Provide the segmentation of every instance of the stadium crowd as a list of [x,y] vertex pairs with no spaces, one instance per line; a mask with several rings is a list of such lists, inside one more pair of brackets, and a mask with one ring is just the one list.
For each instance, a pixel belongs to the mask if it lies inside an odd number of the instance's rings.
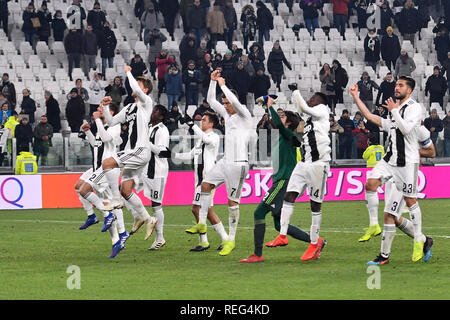
[[[389,115],[383,101],[393,96],[395,81],[399,76],[412,75],[416,67],[413,57],[409,55],[410,47],[417,48],[416,40],[431,21],[435,21],[433,42],[437,63],[433,66],[433,73],[427,75],[424,91],[428,101],[420,101],[426,107],[430,106],[429,116],[424,123],[436,144],[439,133],[443,131],[444,147],[440,156],[450,156],[450,109],[445,105],[450,89],[450,1],[428,0],[397,0],[393,1],[357,0],[317,0],[255,1],[242,6],[238,13],[232,0],[133,0],[135,17],[140,21],[139,39],[145,43],[146,55],[135,51],[129,62],[134,77],[144,76],[153,78],[155,90],[155,100],[167,105],[169,112],[167,125],[171,133],[177,129],[180,121],[190,106],[195,105],[194,120],[199,120],[205,111],[212,111],[205,99],[211,72],[219,68],[227,84],[238,92],[240,102],[248,107],[253,116],[259,118],[253,107],[255,98],[272,93],[282,92],[287,82],[286,69],[293,70],[295,66],[276,38],[269,49],[264,43],[270,41],[275,19],[279,14],[279,2],[285,2],[291,16],[296,5],[302,9],[304,23],[292,27],[298,37],[300,29],[306,28],[313,38],[316,29],[322,28],[327,35],[331,26],[320,26],[325,4],[332,4],[333,25],[344,40],[348,27],[357,30],[364,45],[364,62],[375,72],[365,69],[357,83],[361,100],[375,113],[385,118]],[[65,93],[67,102],[63,112],[60,102],[49,90],[45,91],[45,115],[35,120],[35,112],[39,106],[29,88],[23,89],[19,105],[15,85],[9,78],[9,70],[3,70],[0,85],[0,128],[10,128],[17,141],[17,152],[28,150],[31,143],[35,153],[45,155],[51,147],[51,136],[62,131],[61,120],[66,119],[72,132],[78,132],[83,121],[89,118],[99,105],[103,95],[109,95],[117,105],[123,106],[133,101],[130,85],[118,73],[111,80],[106,71],[114,68],[118,47],[116,35],[101,2],[96,2],[89,8],[79,0],[73,0],[70,8],[79,7],[71,11],[49,10],[48,1],[30,1],[23,13],[21,27],[24,39],[36,53],[39,40],[49,44],[49,39],[63,44],[68,64],[67,81],[73,82],[73,88]],[[320,80],[320,91],[328,96],[330,112],[330,126],[337,135],[339,143],[338,159],[361,158],[371,135],[379,133],[379,128],[366,121],[359,112],[352,114],[348,108],[336,108],[344,103],[344,94],[351,84],[348,72],[338,59],[334,57],[329,61],[320,61],[320,69],[313,77]],[[8,23],[11,13],[8,7],[14,1],[0,0],[0,23],[7,38],[12,32]],[[375,5],[380,7],[380,23],[378,28],[371,28],[367,21]],[[179,55],[173,55],[165,48],[165,42],[179,40]],[[256,129],[273,129],[268,115],[264,114]],[[76,27],[67,24],[72,14],[80,14],[81,24]],[[87,83],[73,75],[74,68],[82,68]],[[225,41],[226,49],[223,56],[218,49],[220,41]],[[384,73],[381,80],[372,77],[381,67]],[[176,39],[176,31],[180,27],[185,36]],[[446,115],[441,117],[435,107],[437,103]],[[238,37],[243,40],[241,49],[234,41]],[[99,54],[101,59],[100,65],[95,61]],[[301,134],[302,122],[297,131]]]

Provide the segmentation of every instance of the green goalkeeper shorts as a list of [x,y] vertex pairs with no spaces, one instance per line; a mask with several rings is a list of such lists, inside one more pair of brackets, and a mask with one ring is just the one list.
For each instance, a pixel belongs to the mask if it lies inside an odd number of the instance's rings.
[[278,180],[273,183],[271,187],[264,196],[262,200],[259,205],[264,207],[267,211],[271,211],[273,216],[277,215],[281,215],[281,211],[282,207],[289,180]]

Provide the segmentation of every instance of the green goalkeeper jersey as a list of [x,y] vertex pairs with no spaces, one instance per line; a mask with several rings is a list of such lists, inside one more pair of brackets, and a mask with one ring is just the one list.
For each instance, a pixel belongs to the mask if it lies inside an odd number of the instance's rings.
[[300,145],[296,135],[293,131],[284,126],[277,112],[271,106],[269,109],[274,127],[279,130],[279,137],[277,145],[272,149],[272,160],[274,173],[273,174],[273,182],[280,180],[287,180],[290,178],[291,174],[297,163],[297,156],[296,147]]

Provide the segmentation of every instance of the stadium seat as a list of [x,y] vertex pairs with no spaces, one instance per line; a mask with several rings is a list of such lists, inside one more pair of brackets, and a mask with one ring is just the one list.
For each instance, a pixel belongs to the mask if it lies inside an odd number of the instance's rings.
[[36,76],[39,74],[42,67],[41,61],[38,55],[31,55],[29,58],[28,63],[29,67],[32,71],[35,76]]
[[50,55],[50,50],[47,44],[43,41],[38,41],[36,45],[36,52],[39,57],[41,62],[45,62],[46,57],[49,55]]

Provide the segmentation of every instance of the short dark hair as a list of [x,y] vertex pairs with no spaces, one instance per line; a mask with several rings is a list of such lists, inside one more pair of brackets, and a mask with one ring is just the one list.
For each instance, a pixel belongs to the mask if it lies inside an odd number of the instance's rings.
[[217,127],[220,121],[219,122],[219,118],[217,114],[209,111],[207,111],[202,115],[208,117],[209,121],[213,123],[213,126],[214,128]]
[[295,131],[297,128],[300,122],[300,118],[299,118],[298,114],[295,113],[291,111],[284,111],[284,113],[286,117],[286,123],[290,122],[289,123],[291,124],[287,127],[293,131]]
[[412,78],[408,76],[400,76],[398,80],[404,80],[406,82],[407,86],[411,88],[413,91],[415,87],[415,80]]
[[143,84],[144,88],[148,88],[147,96],[148,94],[149,96],[153,89],[153,85],[151,80],[147,78],[140,76],[136,78],[136,81],[144,83]]
[[322,101],[322,102],[324,105],[328,105],[328,99],[327,95],[323,94],[325,93],[319,92],[315,92],[317,93],[313,94],[319,96]]
[[109,107],[109,109],[113,111],[114,115],[116,115],[117,114],[119,110],[119,106],[115,103],[111,103]]
[[160,113],[159,114],[163,116],[163,120],[167,119],[168,117],[168,110],[164,105],[158,104],[154,106],[154,110],[156,110]]
[[[237,97],[239,96],[236,90],[234,89],[228,89]],[[224,99],[222,98],[227,98],[225,94],[226,93],[222,93],[221,95],[220,93],[220,100]]]

